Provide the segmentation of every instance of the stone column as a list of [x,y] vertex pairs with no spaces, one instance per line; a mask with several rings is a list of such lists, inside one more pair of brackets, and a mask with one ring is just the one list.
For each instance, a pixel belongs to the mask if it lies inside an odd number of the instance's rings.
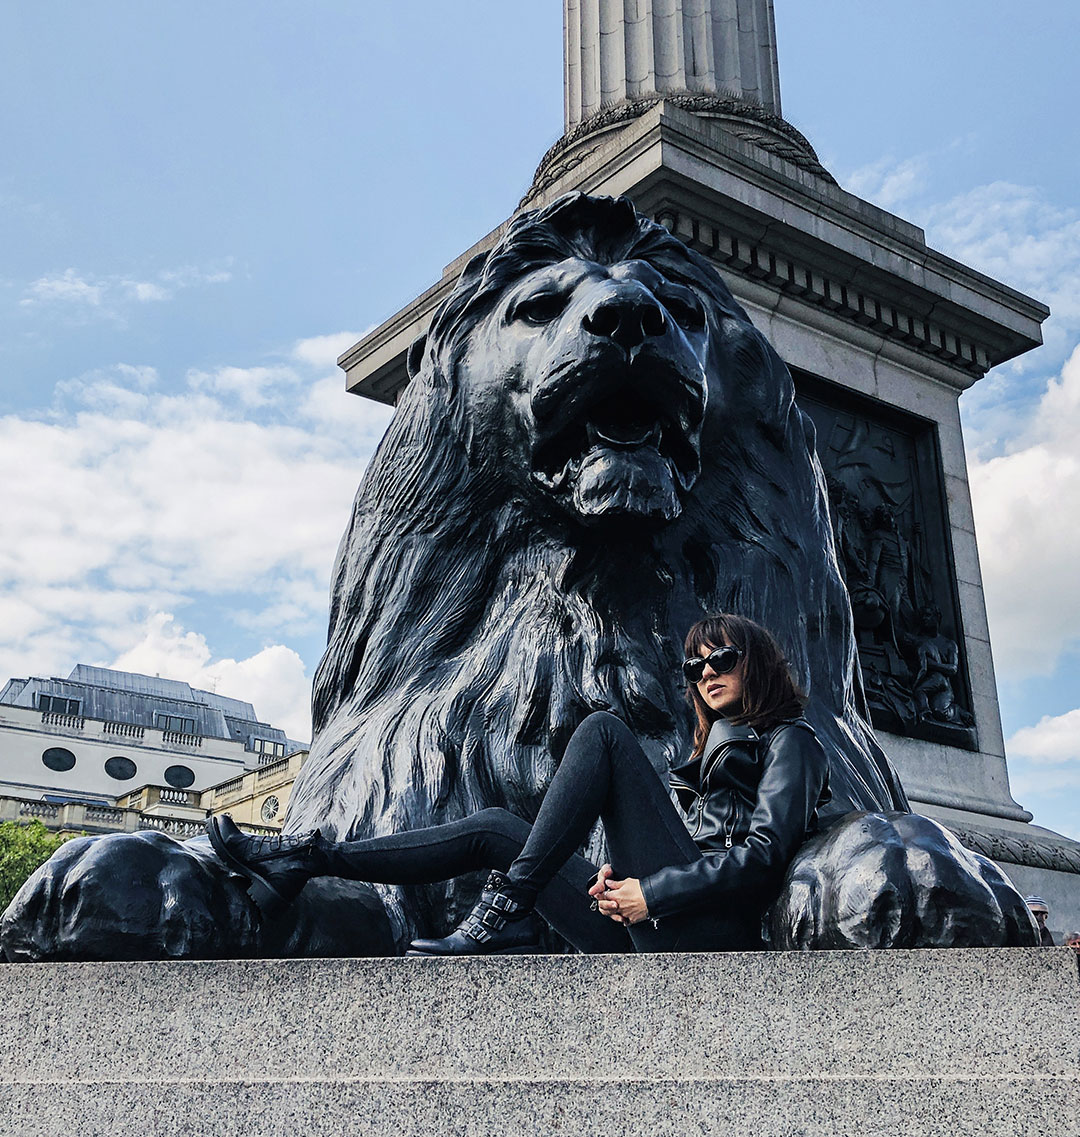
[[774,114],[781,115],[773,0],[564,0],[565,124],[567,131],[603,109],[629,99],[680,92],[733,95],[759,104]]

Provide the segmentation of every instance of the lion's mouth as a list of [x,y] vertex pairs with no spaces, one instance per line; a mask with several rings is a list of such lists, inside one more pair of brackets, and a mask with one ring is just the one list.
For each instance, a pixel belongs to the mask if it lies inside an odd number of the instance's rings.
[[573,479],[589,457],[600,450],[662,459],[684,491],[691,487],[699,470],[697,432],[674,408],[665,409],[630,394],[600,399],[561,429],[549,433],[536,447],[533,454],[533,474],[549,490],[558,491]]
[[586,431],[589,441],[594,445],[608,445],[618,449],[633,449],[640,446],[651,445],[659,449],[662,439],[662,431],[659,424],[643,422],[636,413],[625,408],[613,407],[610,414],[597,415],[599,421],[594,420],[587,423]]

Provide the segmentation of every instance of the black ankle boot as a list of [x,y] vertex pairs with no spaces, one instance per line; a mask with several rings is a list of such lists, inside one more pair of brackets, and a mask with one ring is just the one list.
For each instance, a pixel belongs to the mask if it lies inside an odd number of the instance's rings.
[[326,873],[327,858],[320,844],[321,837],[318,830],[296,836],[273,835],[261,836],[244,834],[227,814],[209,818],[208,828],[211,844],[225,865],[249,881],[248,893],[265,916],[273,916],[289,904],[312,876]]
[[413,941],[406,954],[414,956],[451,956],[481,954],[535,954],[540,952],[539,931],[531,903],[515,896],[506,876],[499,871],[491,871],[478,901],[464,921],[448,936],[437,940],[420,939]]

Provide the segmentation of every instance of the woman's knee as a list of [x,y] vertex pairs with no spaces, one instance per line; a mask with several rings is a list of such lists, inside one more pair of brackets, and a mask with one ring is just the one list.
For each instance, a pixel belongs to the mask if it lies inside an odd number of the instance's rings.
[[642,763],[650,765],[635,734],[622,719],[609,712],[601,711],[592,713],[584,719],[575,732],[568,745],[580,746],[586,753],[604,754],[611,765],[637,767]]
[[589,714],[578,726],[574,732],[572,739],[591,739],[598,738],[609,744],[614,741],[628,738],[633,739],[633,735],[629,728],[623,720],[611,712],[605,711],[597,711]]
[[531,828],[528,822],[504,808],[498,807],[489,807],[472,814],[472,820],[481,830],[519,840],[523,843],[529,833]]

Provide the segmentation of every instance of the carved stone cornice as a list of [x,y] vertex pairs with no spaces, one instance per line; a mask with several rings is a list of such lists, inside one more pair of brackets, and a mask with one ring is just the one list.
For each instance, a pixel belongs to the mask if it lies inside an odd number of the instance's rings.
[[655,218],[683,241],[727,269],[778,288],[782,292],[827,311],[837,317],[862,326],[980,378],[994,363],[985,346],[947,326],[944,322],[884,296],[860,280],[841,277],[771,244],[726,230],[687,210],[670,208],[660,211]]
[[949,824],[949,828],[966,847],[995,861],[1068,873],[1080,874],[1080,843],[1070,847],[966,827],[962,829]]

